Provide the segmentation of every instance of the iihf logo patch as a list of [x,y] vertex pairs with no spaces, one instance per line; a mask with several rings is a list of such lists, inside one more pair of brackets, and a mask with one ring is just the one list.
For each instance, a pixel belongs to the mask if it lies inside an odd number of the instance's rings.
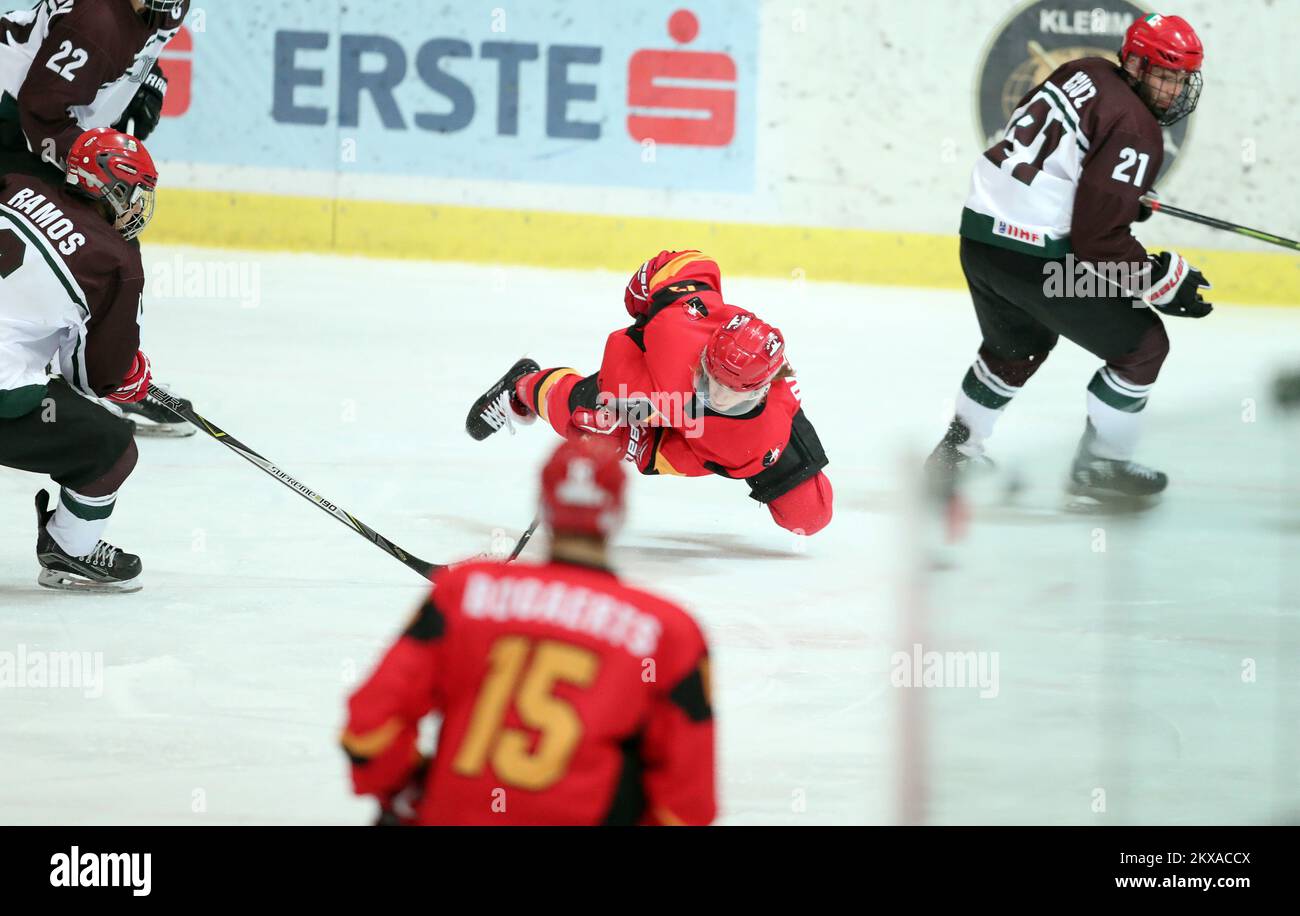
[[683,303],[683,308],[686,313],[689,320],[695,321],[708,316],[708,311],[707,307],[697,295],[687,300]]
[[767,451],[762,460],[763,467],[771,467],[778,459],[781,453],[781,449],[777,447]]

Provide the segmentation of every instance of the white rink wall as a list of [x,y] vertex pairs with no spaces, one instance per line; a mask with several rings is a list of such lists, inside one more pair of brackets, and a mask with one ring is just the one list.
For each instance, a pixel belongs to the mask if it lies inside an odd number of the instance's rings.
[[[761,3],[632,3],[607,12],[538,0],[515,7],[494,2],[460,4],[454,16],[443,18],[400,0],[388,12],[340,29],[322,12],[334,3],[227,4],[258,9],[232,23],[222,10],[195,8],[195,108],[156,135],[169,186],[484,207],[696,219],[934,234],[953,234],[973,159],[987,145],[977,118],[977,97],[983,60],[995,36],[1027,4],[989,0],[974,4],[920,0],[914,3],[771,0]],[[1297,175],[1286,161],[1300,141],[1291,57],[1300,33],[1293,5],[1255,0],[1223,5],[1191,0],[1176,9],[1197,27],[1207,47],[1206,88],[1173,174],[1159,189],[1169,202],[1287,234],[1300,232],[1295,210],[1279,203],[1298,198]],[[449,35],[479,50],[483,41],[532,42],[544,50],[555,41],[602,49],[600,65],[569,67],[571,81],[594,80],[598,98],[568,103],[569,117],[603,124],[601,168],[560,182],[538,172],[536,140],[542,138],[547,77],[541,59],[520,65],[517,136],[494,135],[499,73],[482,55],[443,61],[443,69],[466,82],[476,102],[473,119],[462,131],[419,136],[427,160],[416,170],[395,169],[382,147],[419,131],[386,129],[376,107],[363,97],[355,128],[338,123],[339,31],[387,36],[408,46],[408,71],[393,94],[407,122],[420,110],[449,107],[415,73],[415,47],[424,39]],[[650,163],[619,123],[628,110],[622,60],[630,49],[671,49],[730,53],[737,65],[737,133],[731,148],[703,152],[685,173],[660,159]],[[296,88],[297,103],[329,110],[329,122],[316,130],[278,125],[270,110],[229,103],[248,94],[229,82],[232,69],[243,73],[260,105],[276,78],[269,35],[276,30],[318,30],[331,36],[327,50],[298,50],[292,66],[321,72],[324,86]],[[213,139],[222,136],[259,147],[267,133],[285,133],[286,142],[349,147],[355,159],[286,167],[274,143],[257,162],[214,162]],[[1116,47],[1117,35],[1068,35],[1088,22],[1073,17],[1092,5],[1042,2],[1028,12],[1039,13],[1040,43]],[[1253,247],[1246,240],[1184,224],[1168,228],[1174,244],[1222,248]],[[701,35],[688,45],[672,42],[664,30],[669,14],[682,6],[697,13]],[[496,171],[474,175],[473,161],[506,147]],[[738,24],[757,38],[756,50],[728,30]],[[735,152],[750,180],[734,181]],[[564,157],[582,140],[556,145],[554,155]],[[1103,7],[1119,17],[1131,6],[1113,2]]]

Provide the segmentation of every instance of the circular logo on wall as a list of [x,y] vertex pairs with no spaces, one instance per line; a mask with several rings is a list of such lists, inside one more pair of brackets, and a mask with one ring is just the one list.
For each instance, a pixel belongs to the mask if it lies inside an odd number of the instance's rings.
[[[1108,0],[1104,6],[1077,0],[1035,0],[1014,11],[994,32],[981,59],[976,92],[976,121],[984,149],[1003,137],[1010,115],[1022,98],[1063,63],[1083,57],[1101,57],[1115,62],[1128,25],[1149,11],[1127,0]],[[1159,178],[1166,178],[1186,141],[1192,116],[1163,129],[1165,154]]]

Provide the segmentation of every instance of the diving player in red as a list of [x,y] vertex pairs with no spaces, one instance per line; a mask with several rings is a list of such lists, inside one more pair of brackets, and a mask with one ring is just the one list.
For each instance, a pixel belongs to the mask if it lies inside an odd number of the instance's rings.
[[474,404],[467,419],[467,432],[480,441],[503,427],[543,417],[561,436],[601,434],[617,441],[642,474],[692,476],[714,474],[747,481],[754,499],[766,505],[778,525],[803,536],[817,533],[831,521],[833,493],[824,469],[828,461],[815,431],[801,408],[797,381],[785,355],[785,339],[779,330],[723,300],[718,264],[697,250],[665,251],[643,264],[627,284],[624,304],[634,323],[609,335],[599,373],[584,378],[572,368],[541,369],[532,359],[521,360]]
[[[382,825],[705,825],[715,818],[714,736],[707,647],[697,623],[679,606],[621,583],[608,566],[606,543],[622,521],[626,480],[619,456],[606,438],[586,437],[561,443],[541,472],[541,513],[551,537],[549,561],[539,565],[472,561],[436,575],[433,592],[367,682],[352,696],[342,744],[351,761],[354,791],[380,799]],[[443,719],[435,757],[426,762],[416,750],[418,722],[431,712]]]

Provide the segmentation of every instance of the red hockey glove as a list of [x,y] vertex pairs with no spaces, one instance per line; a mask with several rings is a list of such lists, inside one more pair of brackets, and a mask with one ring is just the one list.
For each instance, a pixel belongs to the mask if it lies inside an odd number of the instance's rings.
[[580,433],[604,437],[619,450],[622,459],[631,462],[640,470],[652,437],[649,428],[654,424],[651,418],[655,414],[648,400],[620,401],[617,405],[599,404],[595,409],[577,408],[571,414],[571,423]]
[[147,356],[142,351],[138,351],[121,385],[106,396],[109,400],[119,403],[133,403],[141,401],[146,397],[151,379],[151,365]]
[[414,826],[418,824],[418,806],[423,798],[431,760],[422,756],[404,787],[385,800],[381,800],[380,811],[374,826]]
[[631,317],[638,318],[647,312],[651,304],[650,285],[654,276],[663,266],[680,252],[665,250],[643,263],[630,279],[625,290],[625,307]]

